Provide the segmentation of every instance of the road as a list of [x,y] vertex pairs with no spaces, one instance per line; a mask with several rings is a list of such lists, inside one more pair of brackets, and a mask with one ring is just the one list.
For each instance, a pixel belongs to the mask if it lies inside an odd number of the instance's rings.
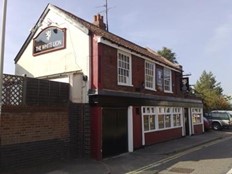
[[145,174],[232,174],[232,138],[230,137],[224,139],[213,142],[207,144],[187,150],[183,152],[173,155],[161,160],[132,172],[130,172],[134,174],[138,173]]

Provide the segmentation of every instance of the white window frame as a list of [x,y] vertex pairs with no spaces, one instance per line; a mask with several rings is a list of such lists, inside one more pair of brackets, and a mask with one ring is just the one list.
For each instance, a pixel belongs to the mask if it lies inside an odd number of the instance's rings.
[[[158,121],[157,117],[156,112],[157,114],[156,109],[157,108],[149,106],[145,106],[143,107],[142,108],[142,125],[144,132],[152,132],[156,130],[157,130],[157,119]],[[149,120],[149,124],[148,125],[149,129],[147,130],[145,130],[144,123],[144,117],[147,116],[148,116]],[[153,118],[154,118],[154,128],[151,128],[150,119]]]
[[[170,69],[166,68],[164,68],[163,72],[164,76],[163,81],[164,79],[164,92],[171,93],[172,93],[172,71]],[[165,89],[168,88],[170,89]]]
[[[181,127],[182,125],[182,112],[183,114],[182,108],[178,107],[173,107],[172,115],[174,116],[172,116],[173,122],[172,120],[173,125],[171,126],[176,127]],[[174,117],[175,119],[176,124],[177,122],[177,117],[178,115],[180,120],[179,121],[180,125],[176,125],[178,124],[174,125]]]
[[[126,53],[122,51],[118,51],[117,58],[117,79],[118,85],[131,86],[132,86],[132,66],[131,55]],[[124,58],[128,59],[128,62],[124,61],[126,60],[121,60]],[[124,78],[125,78],[125,82],[119,79]],[[122,72],[122,74],[118,74],[121,72]],[[123,72],[127,72],[125,73],[123,75]],[[126,64],[127,62],[128,64],[128,65]],[[122,55],[123,57],[120,56]]]
[[[156,71],[155,67],[155,63],[149,62],[150,61],[145,61],[145,66],[144,64],[145,68],[144,66],[145,74],[144,72],[145,76],[145,89],[153,90],[154,91],[156,90],[156,86],[155,71]],[[150,85],[147,84],[149,83]]]
[[[158,127],[159,130],[165,129],[169,129],[172,128],[172,124],[173,126],[172,121],[173,121],[172,116],[172,107],[158,107],[158,117],[161,116],[163,116],[163,127],[159,128],[161,127]],[[167,115],[170,119],[169,120],[170,122],[170,126],[167,126],[166,123],[167,119],[166,121],[166,117]],[[158,126],[159,124],[159,119],[158,121]]]
[[[142,112],[142,122],[143,132],[145,133],[159,131],[183,127],[183,121],[182,123],[183,115],[183,108],[179,107],[175,107],[159,106],[143,106],[141,110]],[[144,119],[145,116],[148,116],[150,120],[151,115],[154,119],[155,124],[155,128],[151,128],[150,123],[149,121],[149,130],[145,130],[144,123],[145,120]],[[174,116],[175,114],[180,116],[180,125],[174,125]],[[164,127],[160,128],[159,125],[159,115],[162,115]],[[170,119],[170,126],[167,127],[166,121],[167,121],[165,117],[168,116]]]
[[[202,108],[191,108],[191,117],[193,125],[196,125],[203,124],[203,113]],[[196,117],[199,117],[200,115],[200,122],[196,122],[195,119],[196,121]]]

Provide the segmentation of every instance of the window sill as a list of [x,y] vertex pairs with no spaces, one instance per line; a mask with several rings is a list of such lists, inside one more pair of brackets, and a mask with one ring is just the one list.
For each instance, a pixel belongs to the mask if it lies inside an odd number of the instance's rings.
[[164,93],[168,93],[173,94],[173,91],[164,91]]
[[144,131],[144,133],[150,133],[160,131],[169,130],[178,128],[182,128],[182,126],[175,126],[177,127],[172,127],[159,129],[155,129],[147,131]]
[[155,91],[157,90],[155,88],[151,88],[145,87],[146,90]]
[[193,123],[193,126],[197,125],[195,126],[199,125],[202,125],[204,123]]
[[116,85],[121,86],[133,87],[133,85],[131,84],[125,84],[119,83]]

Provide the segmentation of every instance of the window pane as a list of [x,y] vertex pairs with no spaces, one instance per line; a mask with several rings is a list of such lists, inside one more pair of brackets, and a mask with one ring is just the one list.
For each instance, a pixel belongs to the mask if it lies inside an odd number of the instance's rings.
[[193,117],[193,123],[201,123],[201,115],[199,114],[194,114]]
[[173,125],[174,127],[177,126],[177,119],[176,121],[177,115],[175,113],[173,116]]
[[150,127],[151,131],[153,129],[155,129],[155,117],[156,116],[152,115],[150,117]]
[[149,116],[148,115],[144,115],[144,131],[148,131],[149,129]]
[[180,114],[174,114],[173,117],[173,123],[174,127],[179,126],[181,126],[181,122],[180,117],[181,119]]
[[159,129],[165,128],[164,127],[164,115],[158,115],[158,117]]
[[153,63],[145,62],[145,87],[150,88],[154,88],[154,65]]
[[166,128],[171,127],[171,116],[169,115],[165,115],[165,126]]
[[157,88],[161,91],[163,91],[163,70],[162,69],[158,69],[157,67],[157,74],[156,79],[157,77],[156,81],[157,79]]
[[176,117],[176,126],[181,126],[181,117],[179,113]]
[[145,107],[143,107],[143,113],[145,113]]
[[197,124],[202,123],[202,112],[201,114],[202,109],[200,108],[192,108],[192,120],[193,124]]
[[164,90],[167,91],[171,91],[171,70],[170,70],[166,68],[164,70]]

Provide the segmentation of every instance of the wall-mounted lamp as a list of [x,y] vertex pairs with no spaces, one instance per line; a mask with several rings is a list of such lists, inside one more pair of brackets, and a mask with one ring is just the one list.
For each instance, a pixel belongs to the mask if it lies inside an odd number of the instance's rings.
[[83,81],[87,82],[86,81],[88,80],[88,76],[87,75],[83,75]]

